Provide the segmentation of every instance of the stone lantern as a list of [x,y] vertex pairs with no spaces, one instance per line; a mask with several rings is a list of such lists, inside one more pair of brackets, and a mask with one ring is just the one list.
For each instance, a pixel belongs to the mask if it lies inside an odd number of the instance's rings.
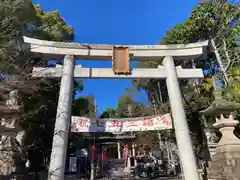
[[17,75],[13,75],[4,79],[0,84],[0,167],[1,165],[0,179],[9,179],[8,175],[9,176],[13,174],[22,173],[25,167],[22,167],[19,162],[20,157],[24,157],[22,149],[23,144],[23,140],[26,134],[19,126],[18,121],[23,109],[21,102],[21,97],[20,97],[22,93],[29,94],[33,92],[34,88],[28,84],[24,81],[20,79],[21,77]]
[[208,178],[212,180],[219,179],[230,180],[239,179],[240,175],[240,140],[235,136],[233,132],[236,126],[239,122],[235,118],[234,112],[240,108],[240,104],[228,101],[222,98],[221,91],[220,89],[216,89],[214,93],[215,97],[215,100],[210,107],[200,112],[202,114],[206,117],[215,118],[216,122],[211,126],[221,132],[222,136],[218,142],[216,142],[216,138],[212,138],[215,136],[212,129],[208,127],[205,130],[207,138],[209,150],[211,154],[211,161],[209,162],[208,173]]

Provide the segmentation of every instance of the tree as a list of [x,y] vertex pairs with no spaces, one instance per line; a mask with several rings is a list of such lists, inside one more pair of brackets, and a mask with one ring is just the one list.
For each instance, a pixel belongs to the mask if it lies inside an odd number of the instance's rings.
[[[39,88],[30,96],[25,96],[23,100],[24,104],[24,113],[21,119],[20,124],[23,129],[26,130],[25,149],[38,150],[41,154],[42,165],[46,166],[49,162],[52,144],[52,141],[55,123],[57,107],[59,95],[59,90],[60,84],[58,80],[51,80],[47,81],[43,81],[39,84]],[[88,104],[85,105],[87,98],[80,98],[76,100],[74,98],[76,93],[73,93],[73,103],[72,114],[76,116],[80,116],[84,113],[87,114]],[[31,163],[34,163],[35,159],[30,159]],[[75,83],[76,88],[77,83]]]
[[[239,19],[240,9],[238,6],[221,1],[217,1],[216,3],[201,4],[194,8],[189,18],[182,23],[178,24],[168,31],[159,43],[160,44],[179,44],[192,43],[204,40],[213,40],[217,47],[223,66],[230,77],[232,76],[230,72],[239,72],[239,53],[236,49],[236,44],[235,40],[239,33],[239,23],[234,22]],[[205,108],[210,105],[214,98],[212,93],[213,91],[213,87],[211,79],[212,76],[218,76],[220,80],[223,84],[223,80],[220,67],[214,52],[209,49],[207,56],[202,58],[197,61],[191,61],[191,60],[175,65],[181,65],[182,67],[195,68],[193,67],[201,68],[204,70],[206,77],[202,82],[186,80],[179,83],[182,91],[185,108],[193,140],[197,143],[201,142],[201,136],[198,111]],[[145,90],[150,102],[155,105],[156,109],[162,109],[169,110],[168,98],[165,82],[163,81],[149,79],[151,80],[137,80],[133,81],[133,85],[135,85],[137,89],[141,89]],[[236,100],[236,96],[239,94],[237,88],[239,83],[238,76],[235,75],[233,79],[229,84],[226,91],[230,93],[228,96]],[[157,66],[161,64],[161,60],[159,61],[140,62],[137,67],[153,68],[157,68]]]
[[34,9],[32,3],[26,0],[19,0],[9,1],[5,0],[0,2],[0,32],[1,30],[0,37],[1,46],[0,49],[0,59],[1,65],[0,72],[9,73],[17,71],[18,67],[15,65],[19,64],[21,57],[22,53],[21,53],[19,48],[20,48],[18,43],[21,38],[21,33],[23,30],[27,31],[27,25],[28,23],[32,23],[34,20]]
[[[28,116],[28,119],[22,118],[22,127],[27,131],[26,145],[39,149],[42,153],[44,155],[43,158],[48,159],[50,155],[50,151],[52,144],[52,136],[54,128],[58,98],[59,90],[59,81],[55,80],[45,80],[44,82],[37,85],[37,89],[32,96],[26,96],[24,102],[25,112],[24,110],[23,117],[26,114],[30,114],[33,112],[38,112],[32,116]],[[50,12],[44,12],[40,7],[40,5],[33,6],[34,17],[34,21],[29,23],[27,31],[22,31],[21,35],[24,34],[40,39],[56,41],[72,41],[74,37],[74,33],[72,27],[67,25],[64,19],[62,18],[57,10]],[[33,56],[31,59],[31,65],[27,62],[29,69],[25,70],[25,73],[31,72],[33,65],[38,64],[44,64],[44,57],[37,57],[37,58]],[[79,84],[75,81],[74,87],[77,88],[82,89],[82,83]]]
[[132,99],[132,98],[127,95],[121,95],[118,101],[118,102],[117,106],[116,111],[119,117],[135,117],[148,116],[152,114],[152,112],[151,107],[148,107],[145,105]]
[[64,19],[60,16],[59,11],[45,12],[41,9],[39,5],[34,6],[30,1],[26,0],[17,0],[9,1],[5,0],[1,2],[0,15],[0,32],[0,41],[1,43],[0,52],[1,72],[10,73],[15,73],[26,72],[26,68],[31,65],[42,63],[41,57],[37,58],[32,58],[28,52],[23,52],[21,46],[22,40],[22,36],[25,35],[42,39],[46,40],[65,41],[72,41],[74,37],[73,27],[67,25]]
[[95,116],[96,108],[94,102],[94,97],[92,96],[88,96],[84,97],[79,97],[73,101],[73,115],[76,116],[83,116],[90,117]]
[[34,37],[36,37],[40,39],[55,41],[60,41],[69,42],[73,40],[74,38],[74,31],[72,27],[72,26],[67,25],[66,21],[62,18],[57,10],[50,12],[45,12],[41,9],[40,5],[35,5],[34,7],[36,14],[36,21],[33,25],[32,23],[32,30],[34,34]]
[[[26,35],[30,37],[34,37],[39,39],[59,41],[72,41],[74,37],[73,27],[67,25],[65,21],[57,11],[45,12],[41,9],[39,5],[34,6],[29,0],[18,0],[8,1],[4,0],[3,2],[0,2],[0,54],[0,72],[5,74],[7,78],[1,81],[3,87],[5,87],[7,91],[16,89],[20,91],[19,101],[23,110],[17,120],[21,127],[26,133],[26,139],[23,139],[25,144],[24,151],[31,149],[40,150],[44,158],[49,158],[52,141],[52,134],[54,127],[58,97],[59,85],[59,81],[53,80],[35,80],[28,76],[32,69],[33,66],[44,66],[46,61],[44,56],[35,56],[31,53],[27,51],[21,46],[22,42],[22,36]],[[81,81],[75,83],[75,90],[81,90],[82,86]],[[17,81],[23,84],[24,88],[13,84]],[[30,159],[33,163],[35,159]],[[15,81],[11,82],[14,77]],[[3,100],[1,95],[1,100]]]
[[100,118],[111,118],[116,116],[116,110],[112,108],[108,108],[104,110],[100,116]]
[[[124,94],[119,97],[119,98],[116,109],[110,108],[108,108],[105,110],[103,112],[100,116],[100,118],[123,118],[138,117],[142,117],[149,116],[153,115],[153,112],[151,106],[148,106],[139,102],[135,101],[133,98],[126,94]],[[157,134],[156,132],[134,132],[137,138],[136,141],[137,144],[145,144],[151,147],[156,147],[154,146],[158,145]],[[148,137],[146,140],[146,136]]]
[[122,118],[135,117],[139,117],[148,116],[152,115],[152,108],[148,106],[136,101],[127,95],[125,94],[124,94],[120,96],[118,101],[117,106],[114,110],[114,108],[108,108],[104,110],[100,116],[100,118]]

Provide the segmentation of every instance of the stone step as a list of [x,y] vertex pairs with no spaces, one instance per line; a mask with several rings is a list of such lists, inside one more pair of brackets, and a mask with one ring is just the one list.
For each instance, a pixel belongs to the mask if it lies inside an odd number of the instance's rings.
[[[108,177],[103,177],[105,178],[98,178],[95,180],[148,180],[148,178],[143,178],[137,179],[134,177],[117,178],[112,177],[106,178]],[[156,180],[181,180],[183,179],[171,177],[162,177],[160,178],[156,178]],[[65,180],[87,180],[87,178],[82,178],[70,177],[66,177]]]
[[209,168],[216,169],[221,169],[222,167],[221,163],[209,162]]

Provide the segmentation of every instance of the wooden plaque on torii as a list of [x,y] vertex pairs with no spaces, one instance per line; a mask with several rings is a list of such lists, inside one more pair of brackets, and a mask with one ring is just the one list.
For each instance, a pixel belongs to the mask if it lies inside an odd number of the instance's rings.
[[113,50],[112,63],[113,72],[116,74],[130,74],[130,62],[129,51],[129,47],[125,46],[113,46]]

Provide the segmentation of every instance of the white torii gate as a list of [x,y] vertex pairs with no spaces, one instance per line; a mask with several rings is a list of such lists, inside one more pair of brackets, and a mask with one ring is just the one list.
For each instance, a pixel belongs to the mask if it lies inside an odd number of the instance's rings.
[[179,87],[178,78],[183,79],[192,79],[203,78],[203,73],[201,69],[183,69],[180,67],[175,67],[174,60],[180,60],[193,59],[201,56],[204,52],[205,47],[207,47],[208,43],[207,41],[192,44],[170,45],[140,45],[132,46],[128,45],[130,55],[132,60],[159,60],[164,57],[163,61],[163,65],[155,69],[133,69],[129,75],[118,75],[114,74],[113,70],[109,68],[83,68],[75,65],[75,59],[94,60],[112,60],[113,53],[112,49],[113,45],[96,45],[88,44],[66,43],[40,40],[26,37],[23,38],[26,46],[31,52],[44,54],[48,58],[64,57],[64,62],[63,67],[49,68],[34,68],[32,75],[35,77],[61,77],[61,84],[56,119],[51,158],[49,169],[48,180],[64,180],[64,173],[69,129],[71,113],[73,77],[82,78],[112,78],[135,79],[147,78],[156,79],[166,79],[171,108],[176,135],[177,143],[179,150],[179,154],[183,169],[185,180],[200,180],[197,169],[196,162],[185,113],[184,111],[180,89]]

